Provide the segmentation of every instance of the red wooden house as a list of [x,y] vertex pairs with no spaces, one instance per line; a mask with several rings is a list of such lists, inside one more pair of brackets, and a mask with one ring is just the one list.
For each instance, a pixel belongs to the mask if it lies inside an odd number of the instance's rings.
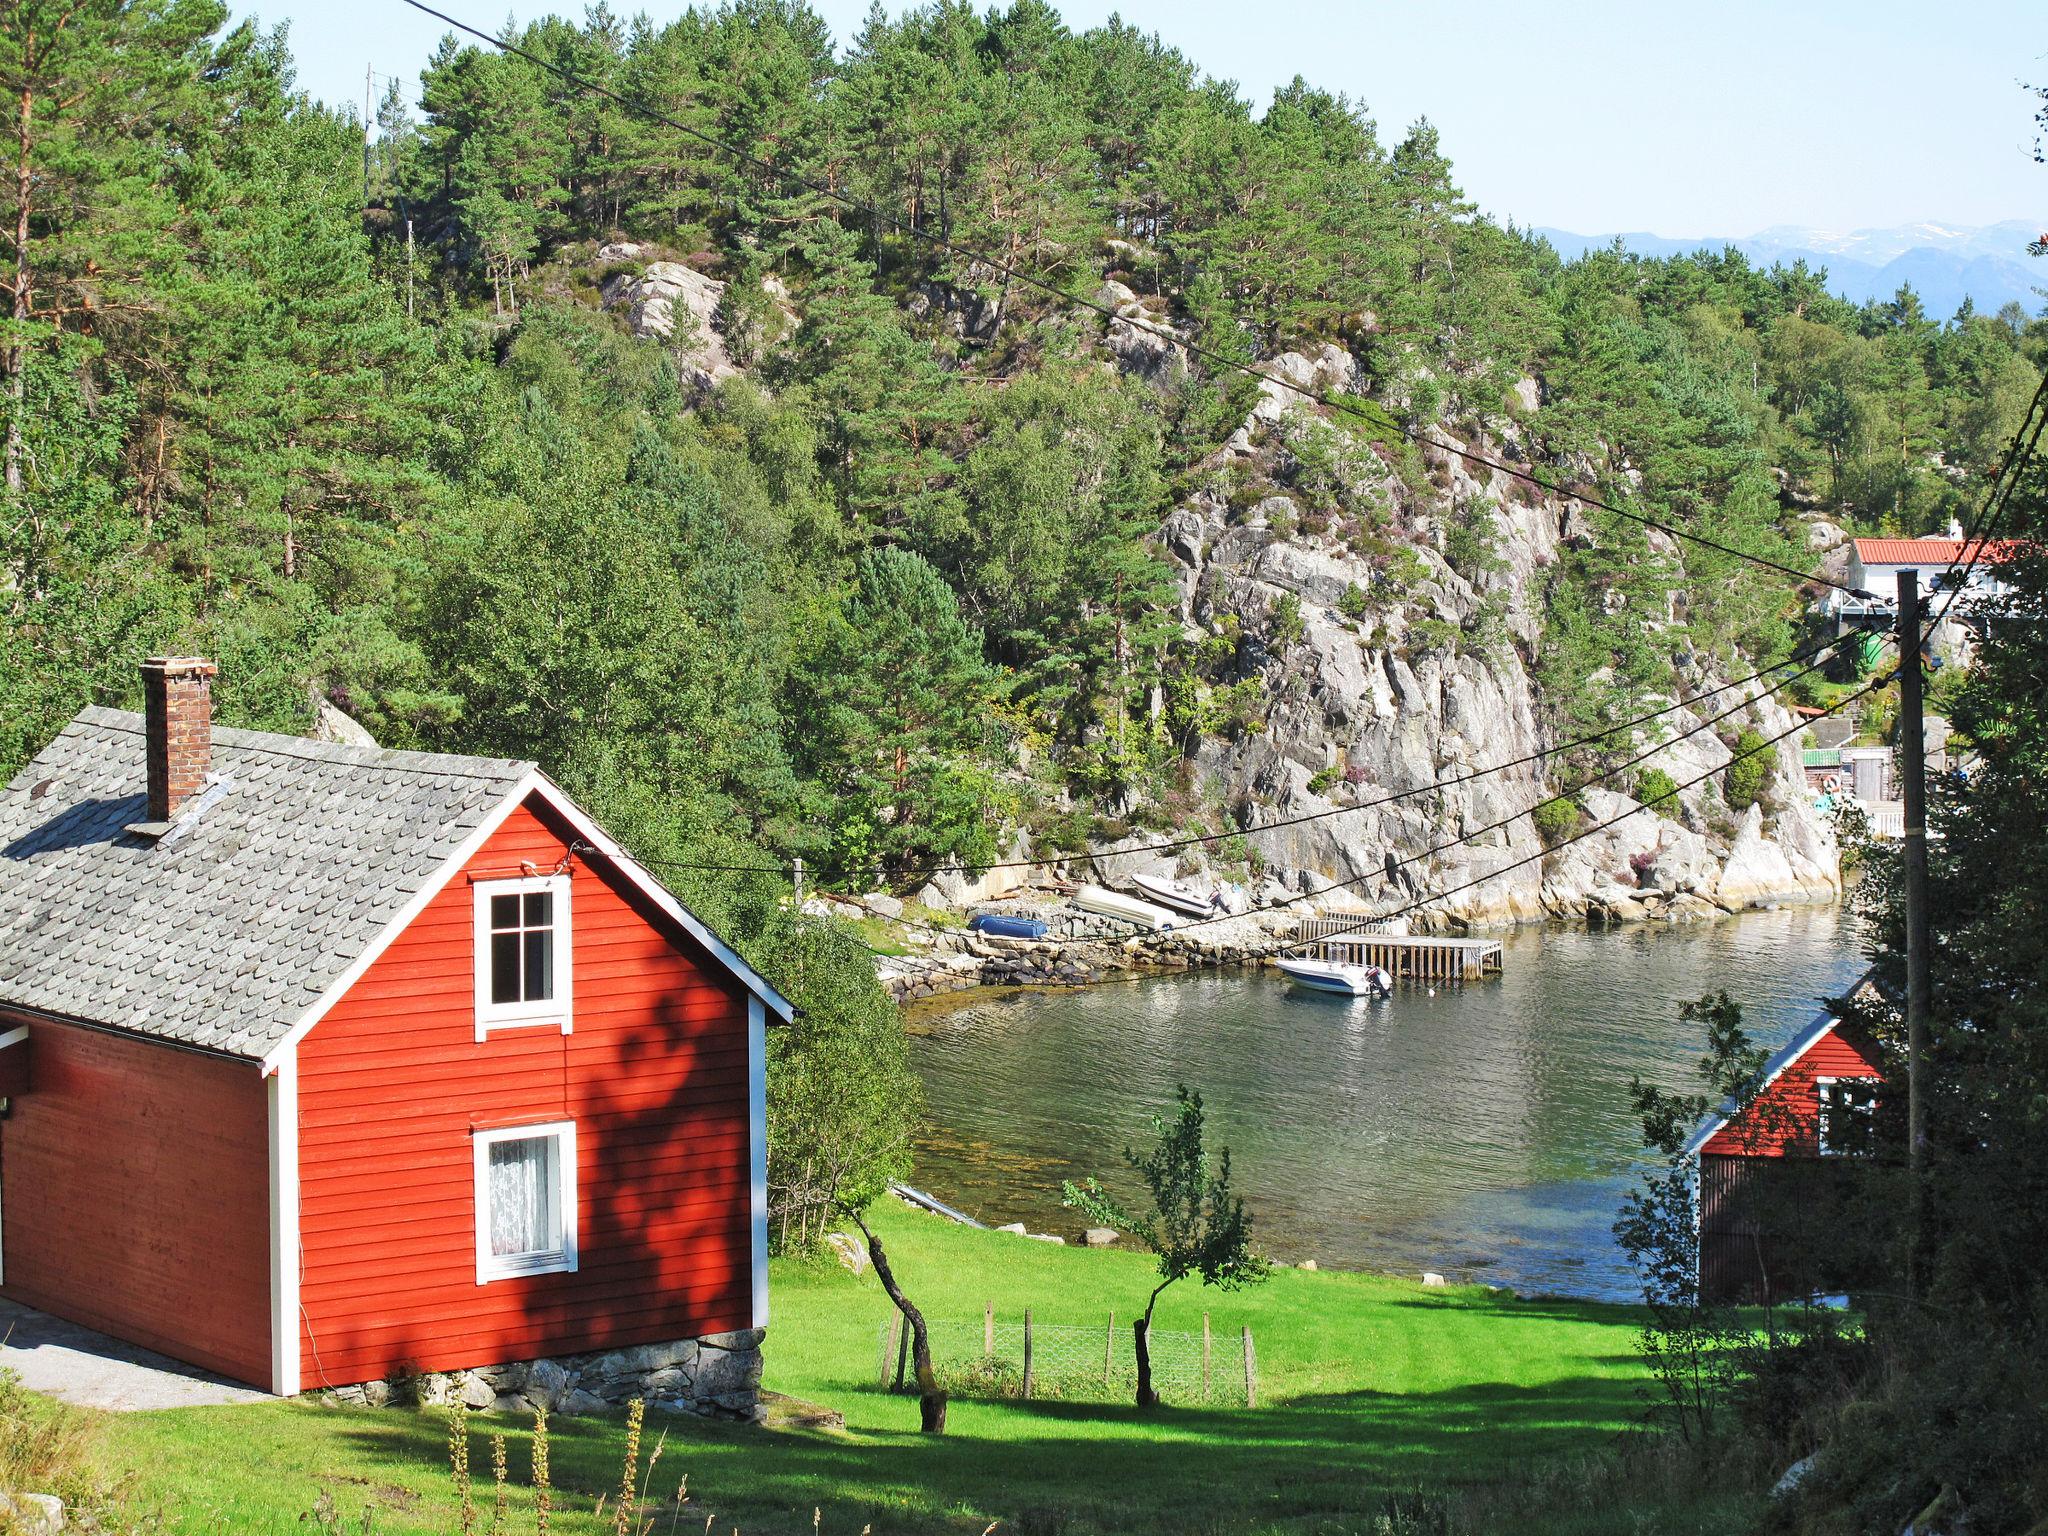
[[0,1294],[282,1395],[328,1387],[380,1401],[394,1380],[470,1401],[585,1406],[642,1392],[710,1412],[750,1409],[767,1315],[764,1026],[790,1006],[530,763],[392,751],[212,727],[209,662],[163,658],[145,664],[146,714],[86,708],[0,795]]
[[1843,1289],[1842,1255],[1827,1256],[1824,1213],[1847,1192],[1845,1177],[1870,1150],[1873,1114],[1884,1080],[1875,1043],[1825,1012],[1810,1022],[1766,1062],[1753,1095],[1743,1105],[1725,1104],[1698,1127],[1682,1152],[1695,1161],[1700,1295],[1709,1301],[1768,1301]]

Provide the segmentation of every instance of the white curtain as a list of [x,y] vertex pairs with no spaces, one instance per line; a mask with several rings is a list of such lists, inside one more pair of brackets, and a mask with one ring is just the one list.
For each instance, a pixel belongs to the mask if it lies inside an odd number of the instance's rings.
[[488,1148],[488,1186],[491,1252],[500,1257],[549,1252],[561,1247],[554,1216],[554,1191],[558,1144],[554,1136],[497,1141]]

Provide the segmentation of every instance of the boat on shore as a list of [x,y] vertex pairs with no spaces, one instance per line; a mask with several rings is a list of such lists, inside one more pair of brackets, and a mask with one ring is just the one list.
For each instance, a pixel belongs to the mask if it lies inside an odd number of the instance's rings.
[[1279,957],[1274,960],[1274,965],[1296,985],[1310,991],[1352,997],[1366,996],[1389,997],[1393,990],[1393,980],[1383,968],[1373,965],[1352,964],[1302,957]]
[[1132,882],[1155,903],[1191,916],[1206,918],[1224,911],[1214,891],[1204,891],[1177,881],[1143,874],[1132,876]]
[[970,930],[985,936],[1010,938],[1036,941],[1044,939],[1049,931],[1049,924],[1043,919],[1028,917],[989,913],[975,916],[967,925]]
[[1137,924],[1152,931],[1171,930],[1178,915],[1165,907],[1098,886],[1083,885],[1076,888],[1070,899],[1074,905],[1087,912],[1114,917]]

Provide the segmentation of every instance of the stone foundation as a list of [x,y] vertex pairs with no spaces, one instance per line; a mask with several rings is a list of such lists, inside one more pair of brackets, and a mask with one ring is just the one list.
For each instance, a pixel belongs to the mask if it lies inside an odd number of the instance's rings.
[[739,1331],[610,1351],[481,1366],[450,1372],[424,1372],[329,1389],[321,1395],[328,1401],[355,1406],[417,1405],[450,1407],[460,1402],[474,1411],[529,1415],[539,1408],[553,1415],[601,1414],[639,1398],[665,1410],[746,1421],[762,1419],[759,1388],[764,1330]]

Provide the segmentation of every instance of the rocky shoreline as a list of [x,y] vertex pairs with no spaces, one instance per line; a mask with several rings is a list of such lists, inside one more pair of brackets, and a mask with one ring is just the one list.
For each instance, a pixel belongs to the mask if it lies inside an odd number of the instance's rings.
[[[976,910],[1048,918],[1055,924],[1045,940],[988,937],[962,927],[935,932],[926,926],[901,926],[906,953],[876,956],[877,979],[892,998],[905,1004],[983,988],[1076,987],[1192,970],[1264,966],[1275,949],[1300,936],[1302,916],[1318,915],[1316,908],[1253,911],[1188,932],[1148,932],[1116,919],[1060,910],[1038,893],[980,905]],[[1743,898],[1731,904],[1712,899],[1679,874],[1625,886],[1617,880],[1594,889],[1569,919],[1545,913],[1500,927],[1571,920],[1597,927],[1650,921],[1679,922],[1712,920],[1749,910],[1769,910],[1782,905],[1830,904],[1836,897],[1804,888],[1762,890],[1740,868],[1729,894]],[[827,899],[816,902],[814,910],[877,916],[873,909]],[[1340,915],[1342,909],[1326,909],[1320,915]],[[1469,925],[1454,924],[1461,935]]]

